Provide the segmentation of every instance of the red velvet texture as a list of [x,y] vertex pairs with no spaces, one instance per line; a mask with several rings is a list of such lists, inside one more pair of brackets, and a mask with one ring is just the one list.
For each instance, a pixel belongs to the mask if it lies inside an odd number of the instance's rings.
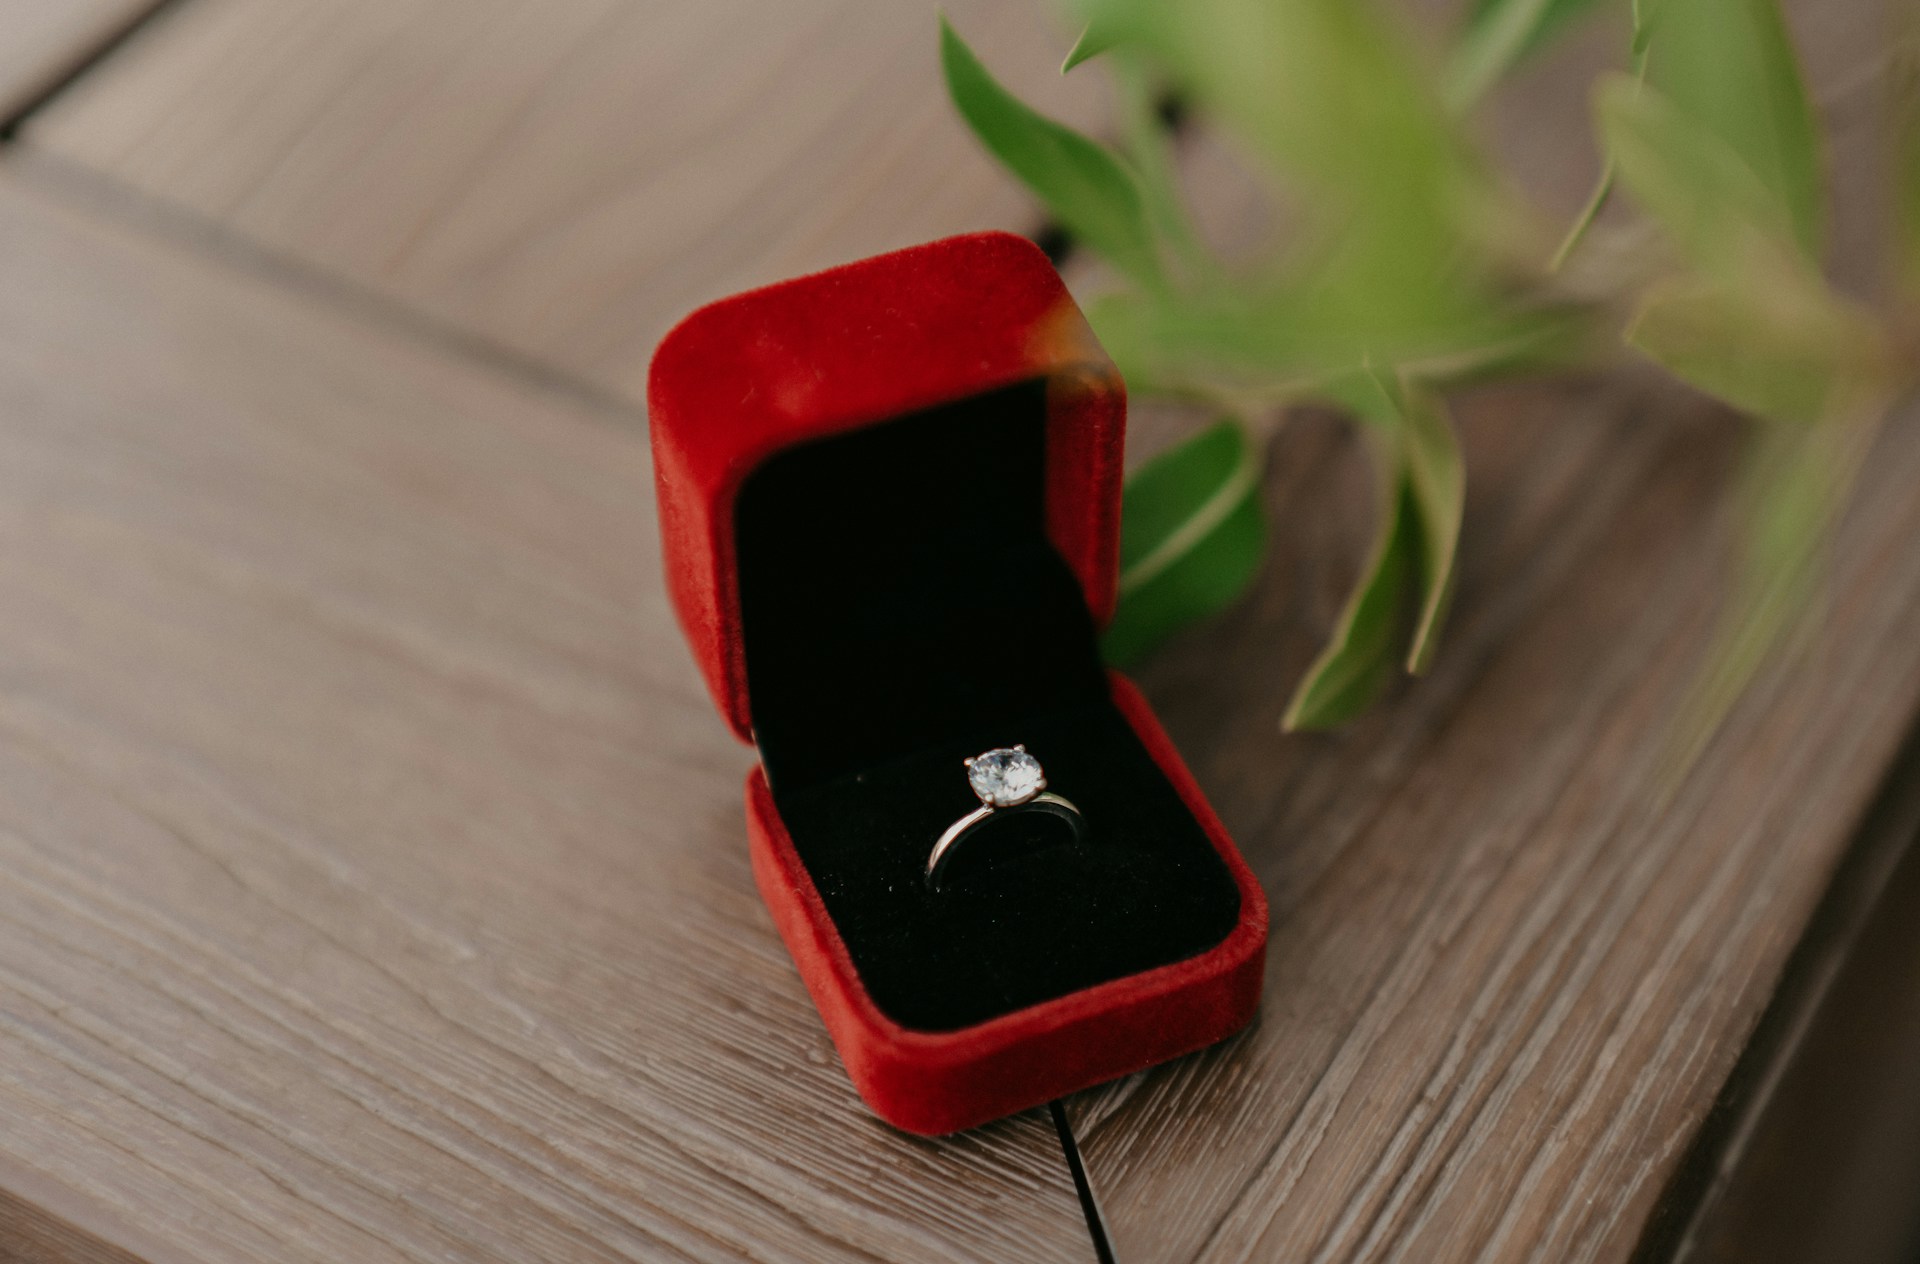
[[1110,615],[1115,595],[1125,395],[1117,375],[1045,256],[1028,241],[1004,232],[945,239],[717,301],[690,314],[665,337],[651,363],[648,398],[668,588],[693,652],[724,715],[743,740],[752,740],[734,544],[734,502],[743,478],[765,457],[791,444],[874,423],[986,391],[1043,378],[1049,382],[1047,513],[1050,539],[1079,578],[1096,619]]
[[[1047,381],[1047,534],[1077,578],[1097,620],[1110,614],[1115,595],[1124,395],[1120,382],[1046,258],[1030,243],[1007,233],[950,238],[722,300],[691,314],[660,344],[650,375],[649,402],[668,590],[716,703],[743,740],[752,733],[734,538],[735,499],[744,478],[765,458],[790,445],[1039,378]],[[1258,1004],[1267,927],[1265,898],[1137,689],[1114,674],[1113,700],[1216,848],[1241,892],[1241,920],[1227,938],[1203,954],[949,1032],[905,1030],[874,1006],[790,838],[759,768],[747,780],[748,823],[756,881],[858,1090],[877,1114],[909,1132],[946,1133],[977,1125],[1205,1046],[1245,1026]]]
[[748,775],[748,822],[756,881],[857,1090],[876,1114],[908,1132],[939,1135],[973,1127],[1207,1046],[1238,1031],[1252,1018],[1261,993],[1268,920],[1265,896],[1138,689],[1116,673],[1111,678],[1115,702],[1203,828],[1241,889],[1241,922],[1223,942],[1200,956],[1110,982],[956,1032],[928,1033],[904,1029],[888,1020],[871,1002],[782,823],[760,769]]

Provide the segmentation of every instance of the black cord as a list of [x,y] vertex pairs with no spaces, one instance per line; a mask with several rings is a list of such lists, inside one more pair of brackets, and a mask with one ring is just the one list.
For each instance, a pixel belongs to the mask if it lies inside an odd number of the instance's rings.
[[1061,1103],[1056,1100],[1049,1107],[1079,1199],[1099,1264],[1118,1264],[1090,1184],[1076,1143]]

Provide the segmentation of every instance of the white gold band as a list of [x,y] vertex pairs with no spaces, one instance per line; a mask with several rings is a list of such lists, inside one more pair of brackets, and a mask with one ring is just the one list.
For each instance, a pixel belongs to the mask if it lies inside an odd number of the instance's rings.
[[1046,791],[1046,781],[1039,763],[1022,746],[995,749],[964,761],[973,788],[982,805],[955,821],[937,838],[925,866],[926,883],[937,890],[948,860],[961,842],[997,815],[1008,812],[1035,811],[1055,816],[1068,823],[1077,841],[1086,837],[1085,819],[1077,807],[1064,797]]

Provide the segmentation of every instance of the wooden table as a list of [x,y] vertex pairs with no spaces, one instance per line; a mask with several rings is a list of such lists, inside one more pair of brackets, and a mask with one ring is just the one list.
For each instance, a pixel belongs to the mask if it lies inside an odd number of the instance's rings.
[[[710,710],[661,593],[640,388],[652,342],[685,309],[731,289],[955,230],[1040,222],[954,123],[935,76],[932,6],[849,0],[651,5],[592,0],[91,0],[0,10],[0,85],[16,124],[0,178],[0,1260],[292,1261],[1091,1258],[1090,1224],[1044,1112],[937,1142],[897,1134],[861,1111],[750,883],[738,789],[750,761]],[[1792,1112],[1874,1052],[1894,1087],[1920,1021],[1831,1041],[1885,999],[1861,963],[1920,960],[1902,857],[1919,813],[1899,751],[1920,703],[1920,418],[1890,426],[1836,547],[1829,630],[1815,651],[1772,669],[1675,794],[1662,795],[1656,747],[1698,657],[1725,559],[1717,509],[1739,428],[1704,402],[1630,372],[1459,400],[1471,478],[1457,613],[1436,671],[1336,737],[1282,737],[1274,723],[1365,548],[1367,483],[1348,438],[1325,420],[1291,425],[1271,452],[1275,556],[1250,600],[1171,645],[1142,680],[1271,895],[1276,919],[1261,1019],[1226,1046],[1064,1103],[1105,1232],[1120,1260],[1599,1259],[1740,1252],[1757,1207],[1787,1205],[1748,1156],[1793,1152]],[[1108,106],[1098,70],[1053,74],[1064,41],[1025,0],[963,0],[947,8],[989,63],[1051,111],[1098,128]],[[1588,178],[1575,63],[1604,51],[1590,41],[1529,76],[1490,127],[1553,202]],[[1827,92],[1843,174],[1867,151],[1861,25],[1805,5],[1810,65]],[[1190,155],[1210,214],[1231,221],[1232,193],[1201,145]],[[1849,1221],[1897,1224],[1898,1189]],[[1145,451],[1180,424],[1144,415],[1134,442]],[[1895,1128],[1875,1170],[1912,1160]],[[1842,244],[1868,237],[1843,206]]]

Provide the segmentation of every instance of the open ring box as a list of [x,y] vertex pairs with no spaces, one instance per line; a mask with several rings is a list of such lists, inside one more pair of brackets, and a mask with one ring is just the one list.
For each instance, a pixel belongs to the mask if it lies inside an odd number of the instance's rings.
[[[755,880],[859,1092],[878,1115],[914,1133],[946,1133],[979,1124],[1216,1042],[1249,1022],[1260,991],[1267,918],[1264,896],[1137,689],[1100,665],[1096,630],[1115,604],[1125,389],[1050,264],[1031,243],[1006,233],[954,237],[728,298],[693,312],[664,339],[651,364],[649,404],[668,583],[684,629],[722,713],[761,756],[745,790]],[[1081,808],[1089,837],[1076,844],[1042,814],[1009,813],[985,863],[937,892],[922,881],[929,850],[947,825],[977,806],[962,759],[1018,742],[1042,760],[1050,787]]]

